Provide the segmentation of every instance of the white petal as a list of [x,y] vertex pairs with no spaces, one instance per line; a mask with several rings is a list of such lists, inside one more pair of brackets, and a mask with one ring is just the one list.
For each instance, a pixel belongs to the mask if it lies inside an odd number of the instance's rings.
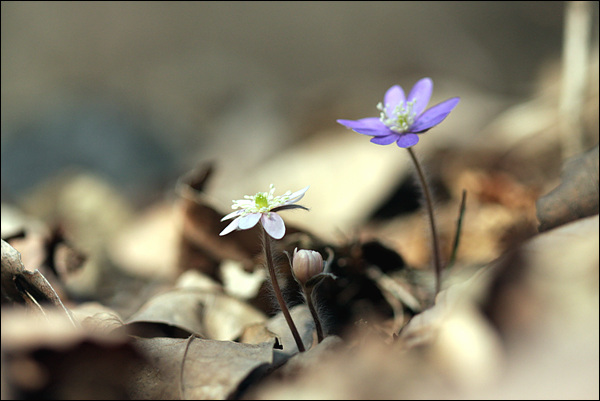
[[298,191],[297,191],[290,195],[290,199],[285,203],[287,204],[294,203],[298,201],[303,197],[305,193],[309,188],[311,186],[306,186],[306,187]]
[[218,235],[223,236],[230,233],[238,228],[239,221],[240,219],[238,218],[229,223],[229,225]]
[[283,219],[276,213],[272,212],[267,214],[263,214],[261,218],[261,222],[265,230],[269,235],[275,239],[280,239],[284,236],[285,232],[285,225]]
[[221,221],[224,221],[230,219],[234,217],[236,217],[243,213],[243,210],[237,210],[233,212],[228,214],[221,219]]
[[244,206],[249,206],[254,204],[254,200],[242,199],[244,200],[238,200],[234,201],[237,205]]
[[252,213],[239,218],[239,229],[244,230],[249,229],[255,226],[258,222],[261,216],[261,213]]

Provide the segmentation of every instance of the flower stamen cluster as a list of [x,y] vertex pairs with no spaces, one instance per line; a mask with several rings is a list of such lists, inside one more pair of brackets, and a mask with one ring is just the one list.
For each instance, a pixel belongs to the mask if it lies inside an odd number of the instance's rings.
[[274,196],[275,187],[272,183],[270,186],[269,192],[259,192],[253,196],[245,195],[243,200],[233,200],[232,209],[242,209],[240,216],[244,216],[253,213],[268,213],[275,208],[286,204],[290,200],[291,192],[289,190],[281,196]]
[[[385,107],[381,101],[377,106],[377,109],[381,111],[380,116],[381,122],[394,132],[401,133],[408,131],[413,124],[417,115],[413,110],[416,102],[416,100],[412,100],[404,103],[401,103],[395,106],[395,107],[386,103]],[[391,113],[387,112],[391,109]]]

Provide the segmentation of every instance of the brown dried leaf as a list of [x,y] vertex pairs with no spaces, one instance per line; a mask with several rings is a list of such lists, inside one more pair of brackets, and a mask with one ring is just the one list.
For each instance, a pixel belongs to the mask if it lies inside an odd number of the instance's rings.
[[225,294],[213,291],[209,291],[199,288],[178,288],[156,296],[149,300],[141,309],[128,319],[127,324],[128,328],[131,332],[144,337],[165,336],[164,327],[183,329],[187,334],[179,333],[183,335],[194,334],[201,337],[222,340],[232,340],[238,337],[246,326],[266,320],[266,315],[247,304]]
[[115,311],[97,302],[88,302],[71,307],[71,310],[76,319],[80,322],[83,327],[90,332],[107,334],[112,335],[114,330],[120,329],[124,324],[119,314]]
[[25,304],[31,309],[44,314],[44,304],[50,304],[60,308],[74,325],[76,324],[70,312],[64,305],[50,284],[46,279],[37,269],[32,272],[26,270],[21,261],[21,257],[19,252],[5,241],[1,240],[1,250],[2,256],[1,269],[2,303],[21,304]]
[[212,164],[206,164],[182,176],[177,185],[177,191],[180,197],[180,207],[182,218],[181,239],[177,265],[183,270],[196,269],[214,278],[218,278],[218,273],[219,262],[224,259],[231,259],[243,261],[250,268],[252,257],[261,251],[260,245],[258,227],[248,230],[236,231],[226,236],[218,236],[228,223],[219,221],[224,215],[211,206],[211,201],[204,192],[205,185],[212,174],[213,168]]
[[2,225],[3,239],[20,251],[22,261],[26,269],[32,272],[37,269],[41,272],[53,287],[58,295],[65,299],[66,295],[63,284],[81,270],[86,258],[80,251],[76,249],[67,237],[63,228],[59,226],[48,227],[40,221],[26,216],[16,209],[7,205],[2,205]]
[[[268,331],[274,333],[277,337],[281,345],[281,349],[276,349],[274,352],[275,363],[280,363],[286,360],[292,356],[298,353],[298,348],[290,329],[282,313],[280,312],[270,319],[265,325]],[[304,345],[305,349],[310,349],[314,341],[314,336],[315,328],[314,321],[307,306],[303,304],[291,308],[290,313]]]
[[2,384],[3,400],[8,392],[8,398],[29,399],[128,399],[127,389],[132,379],[131,370],[143,361],[128,341],[127,337],[111,334],[90,332],[82,326],[75,327],[62,310],[55,308],[47,308],[44,316],[28,313],[13,308],[2,310]]
[[540,198],[537,202],[537,215],[540,222],[539,231],[544,231],[580,218],[591,216],[599,213],[599,148],[597,144],[594,148],[582,154],[569,159],[565,162],[561,176],[561,184],[548,194]]
[[258,344],[269,341],[274,340],[276,345],[274,346],[277,348],[281,348],[277,335],[269,330],[264,323],[256,323],[246,327],[240,336],[239,341],[243,343],[254,344]]
[[166,338],[136,339],[136,347],[153,363],[139,370],[131,397],[137,399],[226,399],[236,393],[240,385],[253,371],[262,366],[266,368],[272,364],[274,340],[255,345],[225,341],[205,340],[192,337],[187,340]]

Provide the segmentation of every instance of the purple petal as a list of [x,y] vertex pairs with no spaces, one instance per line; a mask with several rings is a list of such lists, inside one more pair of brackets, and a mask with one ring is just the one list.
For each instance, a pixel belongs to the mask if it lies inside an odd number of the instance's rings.
[[221,219],[221,221],[224,221],[238,216],[242,214],[243,212],[244,211],[240,209],[228,214]]
[[352,120],[337,120],[337,122],[353,130],[358,133],[366,135],[377,136],[389,135],[391,132],[381,121],[378,117],[371,117],[369,118],[364,118],[356,121]]
[[301,199],[309,188],[311,186],[308,186],[304,188],[291,194],[289,200],[285,203],[288,204],[295,203]]
[[400,138],[396,141],[398,146],[403,148],[407,148],[415,145],[418,143],[419,139],[418,135],[411,133],[407,133],[409,134],[404,134],[400,136]]
[[404,103],[405,99],[405,94],[402,88],[398,85],[394,85],[387,91],[384,97],[384,105],[386,114],[391,115],[393,114],[393,111],[398,104]]
[[237,218],[229,223],[229,225],[218,235],[223,236],[230,233],[238,228],[239,220],[239,218]]
[[261,213],[253,213],[249,214],[239,218],[239,224],[238,222],[239,229],[244,230],[249,229],[255,226],[258,222],[261,216]]
[[375,137],[371,138],[370,142],[380,145],[388,145],[398,140],[399,135],[397,134],[389,134],[391,135]]
[[423,78],[416,83],[413,87],[406,101],[411,101],[416,98],[416,101],[413,110],[417,116],[421,114],[425,109],[430,99],[433,87],[433,81],[429,78]]
[[411,127],[410,131],[415,133],[426,131],[443,121],[458,103],[460,99],[458,97],[449,99],[437,105],[432,107],[424,112]]
[[283,220],[277,213],[271,212],[261,216],[261,222],[265,230],[269,235],[275,239],[280,239],[284,236],[285,232],[285,225]]

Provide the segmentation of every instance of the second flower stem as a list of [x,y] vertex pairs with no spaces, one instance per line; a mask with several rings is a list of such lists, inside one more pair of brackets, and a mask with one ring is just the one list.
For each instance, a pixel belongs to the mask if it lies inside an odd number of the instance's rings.
[[291,331],[298,348],[299,352],[304,352],[305,350],[302,340],[292,318],[279,286],[273,260],[272,251],[271,237],[263,228],[263,232],[265,253],[265,257],[273,288],[278,302],[285,319]]
[[434,217],[432,197],[423,171],[417,158],[411,147],[407,148],[407,149],[412,159],[418,174],[425,197],[430,222],[433,246],[433,255],[435,267],[435,292],[434,297],[438,294],[441,288],[441,282],[442,266],[439,251],[438,237]]
[[322,327],[320,322],[318,314],[314,306],[313,298],[313,289],[309,290],[305,287],[303,288],[306,298],[308,307],[311,314],[315,323],[316,332],[317,332],[318,343],[322,342],[324,338]]

